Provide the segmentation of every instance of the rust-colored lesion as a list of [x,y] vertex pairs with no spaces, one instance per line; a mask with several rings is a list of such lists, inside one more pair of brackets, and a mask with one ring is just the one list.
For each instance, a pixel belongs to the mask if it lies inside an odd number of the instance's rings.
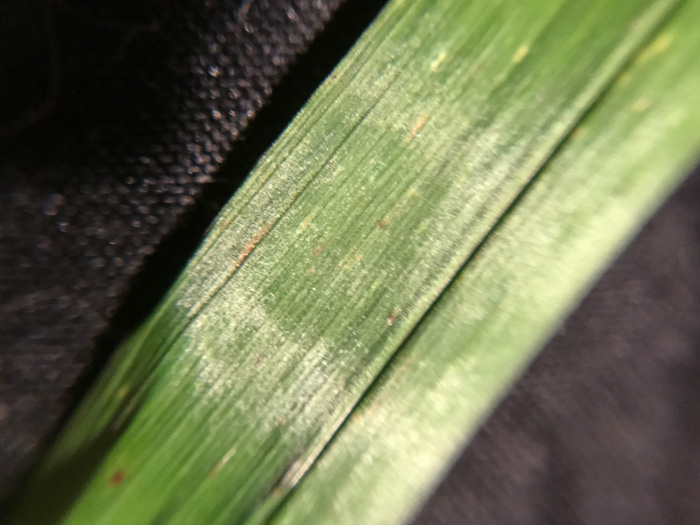
[[417,136],[428,121],[430,117],[430,113],[425,113],[418,118],[418,119],[414,124],[404,140],[407,143],[413,140]]
[[323,250],[323,246],[320,244],[313,250],[312,255],[314,256],[318,256]]
[[116,470],[110,478],[109,483],[113,486],[117,486],[121,484],[124,480],[126,476],[125,475],[124,471],[120,470]]
[[381,219],[377,224],[377,226],[379,230],[384,230],[388,225],[388,221],[385,219]]
[[240,267],[244,263],[248,257],[253,251],[257,245],[261,242],[268,233],[270,229],[268,225],[262,225],[255,234],[246,244],[241,251],[237,259],[236,264],[236,268]]

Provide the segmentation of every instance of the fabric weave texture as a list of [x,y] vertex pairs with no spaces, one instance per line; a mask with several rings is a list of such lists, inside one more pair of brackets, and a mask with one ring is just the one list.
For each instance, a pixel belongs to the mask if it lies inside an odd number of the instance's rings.
[[[0,45],[0,99],[4,100],[0,122],[0,416],[0,497],[5,496],[79,395],[81,379],[102,362],[98,354],[126,332],[129,322],[145,314],[155,301],[134,301],[123,323],[118,312],[131,290],[148,288],[148,279],[162,280],[163,270],[172,278],[201,237],[196,235],[227,199],[250,167],[246,161],[234,162],[230,170],[220,169],[236,143],[238,159],[246,148],[241,135],[280,79],[340,5],[342,0],[171,0],[165,1],[109,0],[93,3],[64,0],[12,0],[0,7],[0,27],[6,29]],[[152,271],[144,276],[146,262],[158,251]],[[189,231],[169,241],[182,227]]]

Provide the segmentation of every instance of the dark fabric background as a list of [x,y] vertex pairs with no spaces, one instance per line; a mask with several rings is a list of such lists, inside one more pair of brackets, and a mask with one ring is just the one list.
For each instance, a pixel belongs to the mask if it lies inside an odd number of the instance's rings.
[[[380,9],[382,0],[101,0],[7,0],[0,5],[0,341],[0,502],[13,492],[119,341],[151,310],[198,243],[205,228],[254,163]],[[697,431],[699,311],[700,219],[700,178],[694,177],[617,263],[489,421],[427,505],[418,523],[691,523],[700,522]]]
[[[0,305],[0,501],[8,495],[78,399],[118,341],[151,310],[200,241],[204,230],[256,161],[375,16],[383,1],[354,1],[339,10],[342,0],[111,0],[88,2],[73,0],[7,0],[0,8]],[[336,16],[310,50],[306,48],[332,16]]]

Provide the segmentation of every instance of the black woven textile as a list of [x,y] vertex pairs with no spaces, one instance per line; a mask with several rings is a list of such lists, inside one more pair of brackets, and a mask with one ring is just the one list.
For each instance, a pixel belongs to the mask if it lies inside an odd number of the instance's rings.
[[[197,245],[206,226],[259,157],[383,5],[380,0],[7,0],[0,4],[0,346],[0,502],[10,494],[49,441],[116,345],[154,306]],[[700,523],[699,433],[700,351],[700,175],[695,175],[627,250],[505,400],[458,461],[416,522],[421,524]]]
[[[0,227],[0,500],[9,493],[85,389],[117,341],[149,313],[201,239],[204,229],[259,157],[377,13],[383,1],[351,2],[339,10],[343,0],[103,0],[94,3],[71,0],[8,0],[0,7]],[[306,48],[333,15],[337,16],[310,50]]]

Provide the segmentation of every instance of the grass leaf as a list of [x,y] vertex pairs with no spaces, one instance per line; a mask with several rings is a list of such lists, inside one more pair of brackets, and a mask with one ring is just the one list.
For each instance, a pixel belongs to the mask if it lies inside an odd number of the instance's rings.
[[[218,217],[199,251],[152,317],[122,346],[33,478],[14,515],[14,522],[109,523],[351,523],[399,523],[438,475],[466,431],[473,428],[622,240],[671,188],[700,146],[695,31],[673,0],[491,2],[487,0],[394,0],[307,104]],[[684,10],[697,14],[699,2],[690,0]],[[635,54],[639,63],[624,70]]]
[[688,171],[700,147],[700,62],[694,54],[700,47],[700,33],[694,29],[700,17],[700,1],[687,4],[667,27],[637,56],[633,64],[574,131],[481,246],[409,338],[272,522],[276,525],[298,523],[403,523],[425,498],[467,436],[473,434],[519,372],[620,246]]

